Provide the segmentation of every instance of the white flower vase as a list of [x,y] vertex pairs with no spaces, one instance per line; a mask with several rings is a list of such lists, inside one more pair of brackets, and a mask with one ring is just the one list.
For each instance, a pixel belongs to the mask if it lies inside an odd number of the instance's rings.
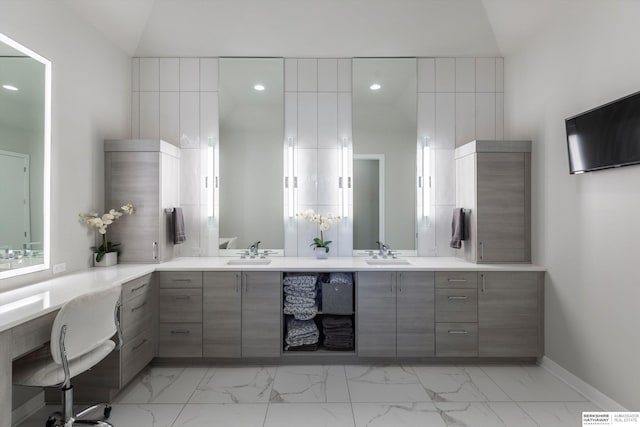
[[329,252],[323,247],[314,247],[314,253],[316,258],[319,259],[327,259],[329,255]]
[[94,267],[107,267],[112,266],[117,264],[117,259],[118,253],[116,252],[107,252],[103,257],[100,262],[96,262],[97,253],[94,253]]

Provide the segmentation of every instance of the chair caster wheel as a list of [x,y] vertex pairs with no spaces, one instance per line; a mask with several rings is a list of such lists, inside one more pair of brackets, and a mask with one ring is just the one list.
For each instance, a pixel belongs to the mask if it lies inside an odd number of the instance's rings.
[[105,420],[109,418],[112,410],[112,407],[108,405],[104,407],[104,418]]

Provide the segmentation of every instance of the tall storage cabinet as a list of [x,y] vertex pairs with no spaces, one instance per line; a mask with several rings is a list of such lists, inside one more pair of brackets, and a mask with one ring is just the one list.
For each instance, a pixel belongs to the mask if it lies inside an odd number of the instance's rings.
[[180,168],[180,148],[161,140],[139,140],[106,140],[104,145],[105,157],[105,205],[107,209],[119,207],[129,202],[133,203],[136,208],[135,214],[117,222],[110,230],[110,236],[113,241],[121,243],[119,258],[119,262],[132,262],[153,263],[165,261],[173,258],[173,246],[171,216],[165,209],[179,206],[180,200]]
[[456,206],[467,210],[467,240],[463,241],[463,248],[458,251],[458,256],[471,262],[482,263],[505,262],[531,262],[531,219],[530,215],[531,193],[531,141],[473,141],[455,150],[456,166]]

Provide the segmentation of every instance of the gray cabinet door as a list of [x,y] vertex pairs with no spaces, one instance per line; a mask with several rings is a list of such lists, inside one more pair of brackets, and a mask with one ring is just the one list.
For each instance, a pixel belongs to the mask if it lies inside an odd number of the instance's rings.
[[382,272],[357,272],[357,346],[358,356],[371,357],[396,357],[396,273]]
[[241,272],[205,272],[203,279],[203,357],[241,357]]
[[478,308],[479,336],[479,357],[537,357],[542,355],[543,343],[543,288],[540,273],[532,272],[487,272],[479,274]]
[[528,153],[477,153],[477,247],[478,261],[483,263],[494,262],[530,262],[530,255],[529,204]]
[[275,357],[280,356],[280,350],[282,346],[281,335],[281,272],[245,272],[242,277],[242,357]]
[[435,305],[434,300],[434,272],[397,272],[397,357],[425,357],[434,356]]

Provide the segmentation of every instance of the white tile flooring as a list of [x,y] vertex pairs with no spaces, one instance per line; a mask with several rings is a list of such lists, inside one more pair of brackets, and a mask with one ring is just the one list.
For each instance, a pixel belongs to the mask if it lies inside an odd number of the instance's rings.
[[[202,427],[224,426],[252,427],[379,426],[430,426],[483,427],[512,426],[573,427],[581,425],[581,411],[601,410],[576,391],[540,367],[531,365],[491,366],[459,365],[455,366],[387,365],[304,366],[224,367],[148,367],[115,400],[110,421],[117,427]],[[23,423],[19,427],[43,427],[47,415],[55,409],[48,406]]]

